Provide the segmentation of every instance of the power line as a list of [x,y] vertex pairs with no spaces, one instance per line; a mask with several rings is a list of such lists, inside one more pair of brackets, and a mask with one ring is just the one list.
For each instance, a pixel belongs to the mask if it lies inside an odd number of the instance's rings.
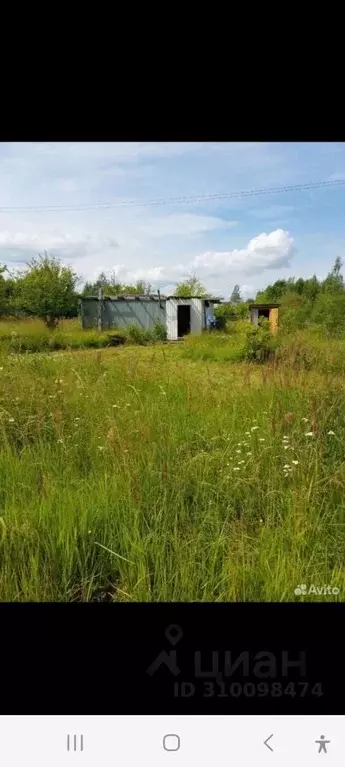
[[312,182],[287,186],[275,187],[247,190],[236,192],[214,193],[207,195],[201,195],[161,198],[144,202],[139,202],[135,200],[116,202],[96,203],[88,205],[63,206],[57,205],[35,206],[0,206],[0,212],[57,212],[99,210],[103,210],[119,208],[132,208],[147,207],[178,203],[189,204],[217,200],[238,199],[242,198],[298,191],[336,186],[341,186],[345,184],[345,179],[337,179],[339,180]]

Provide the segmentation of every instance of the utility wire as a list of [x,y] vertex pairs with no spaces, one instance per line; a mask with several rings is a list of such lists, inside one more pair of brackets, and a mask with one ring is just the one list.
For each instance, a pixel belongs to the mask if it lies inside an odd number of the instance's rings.
[[21,211],[34,212],[56,212],[98,210],[103,210],[121,208],[132,208],[147,207],[179,203],[188,204],[217,200],[239,199],[242,198],[298,191],[336,186],[341,186],[345,184],[345,179],[338,180],[313,182],[288,186],[274,187],[216,194],[163,198],[141,202],[135,200],[131,200],[118,202],[96,203],[88,205],[62,206],[58,205],[36,206],[0,206],[0,213]]

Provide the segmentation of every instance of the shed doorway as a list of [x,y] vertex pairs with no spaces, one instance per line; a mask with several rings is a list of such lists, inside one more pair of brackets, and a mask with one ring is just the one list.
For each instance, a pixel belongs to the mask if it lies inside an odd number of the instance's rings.
[[177,317],[178,333],[178,337],[180,338],[190,333],[191,325],[191,309],[190,305],[179,305],[177,308]]
[[258,309],[258,318],[265,318],[269,319],[270,313],[270,309],[268,308]]

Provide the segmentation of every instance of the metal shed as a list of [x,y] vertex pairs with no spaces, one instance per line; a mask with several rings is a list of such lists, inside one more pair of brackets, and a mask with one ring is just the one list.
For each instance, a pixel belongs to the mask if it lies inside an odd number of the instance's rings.
[[190,333],[200,334],[208,325],[208,320],[214,319],[214,304],[221,302],[220,298],[209,298],[194,296],[181,298],[174,296],[165,296],[158,294],[139,296],[104,296],[101,290],[99,296],[81,297],[81,317],[83,329],[96,328],[100,330],[123,329],[133,324],[144,330],[150,330],[158,320],[166,327],[168,340],[176,340]]

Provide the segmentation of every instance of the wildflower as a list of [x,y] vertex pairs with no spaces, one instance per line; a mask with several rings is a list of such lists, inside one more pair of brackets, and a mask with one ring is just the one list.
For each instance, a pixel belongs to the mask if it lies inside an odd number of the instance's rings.
[[240,467],[234,467],[234,469],[232,470],[236,471],[240,471]]
[[63,444],[63,439],[58,439],[57,442],[61,444]]
[[245,462],[246,461],[243,460],[239,461],[239,464],[244,464]]
[[294,465],[298,465],[299,463],[299,461],[297,460],[292,460],[292,462]]
[[290,446],[286,444],[283,445],[283,446],[285,450],[289,449]]
[[306,423],[307,423],[309,419],[305,417],[301,417],[303,418],[301,420]]
[[252,428],[251,426],[251,431],[257,430],[259,427],[257,426],[253,426]]
[[312,431],[305,433],[305,436],[314,436],[314,432]]
[[103,451],[104,450],[104,446],[99,445],[98,448],[99,451]]
[[10,419],[9,417],[9,423],[13,423],[15,420],[15,419],[11,417]]
[[245,434],[249,436],[250,436],[250,432],[248,430]]
[[290,465],[289,464],[285,464],[283,468],[285,469],[289,469],[290,467]]
[[238,444],[237,442],[238,446],[239,446],[243,445],[242,444],[240,441]]
[[237,454],[241,454],[241,450],[237,450],[235,451]]
[[0,370],[3,370],[3,367],[0,367]]
[[285,435],[283,436],[283,440],[289,440],[289,436]]
[[117,408],[120,406],[116,404],[113,404],[112,406],[113,408]]
[[128,449],[126,449],[122,452],[127,453],[128,453]]
[[246,456],[247,455],[248,456],[252,456],[252,452],[247,452]]
[[92,531],[90,530],[88,530],[88,532],[90,535]]
[[328,430],[328,435],[335,435],[334,431],[330,430],[329,432]]
[[265,438],[259,438],[259,442],[260,440],[261,442],[265,441]]

